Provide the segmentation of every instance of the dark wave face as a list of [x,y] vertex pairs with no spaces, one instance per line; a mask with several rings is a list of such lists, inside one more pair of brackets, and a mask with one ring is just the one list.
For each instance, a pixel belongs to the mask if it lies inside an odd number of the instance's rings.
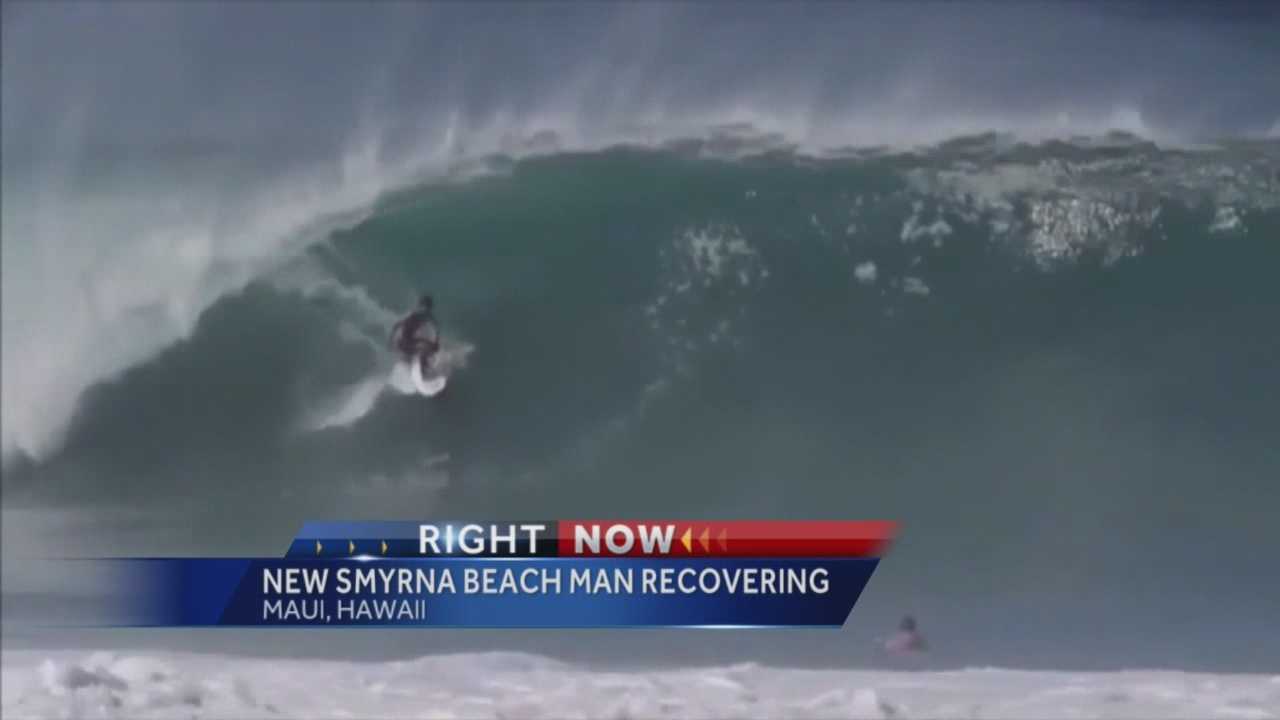
[[[400,653],[482,646],[660,663],[748,657],[788,663],[864,662],[869,639],[913,611],[944,665],[1275,669],[1275,575],[1265,557],[1280,541],[1275,515],[1278,455],[1280,160],[1275,10],[1263,4],[906,5],[312,5],[4,5],[3,428],[6,623],[26,598],[67,592],[14,560],[36,554],[277,554],[305,519],[605,516],[893,518],[904,527],[844,633],[352,634],[335,648],[331,636],[181,635],[176,644],[257,652]],[[448,351],[463,364],[442,396],[427,402],[388,390],[387,330],[423,290],[435,294]]]

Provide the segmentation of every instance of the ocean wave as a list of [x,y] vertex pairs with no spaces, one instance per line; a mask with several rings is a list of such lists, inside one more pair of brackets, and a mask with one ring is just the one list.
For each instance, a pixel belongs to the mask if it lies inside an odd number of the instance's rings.
[[[304,250],[376,212],[393,212],[406,186],[428,193],[435,183],[420,184],[432,166],[436,177],[457,179],[458,167],[521,168],[519,158],[488,153],[484,163],[426,161],[443,155],[435,146],[417,159],[385,168],[367,150],[351,155],[336,183],[320,174],[265,188],[244,207],[185,187],[152,192],[133,187],[90,197],[18,186],[6,208],[5,281],[5,456],[46,457],[58,447],[83,391],[149,359],[191,333],[200,314],[220,299],[267,275],[275,286],[309,296],[328,293],[346,301],[361,317],[354,321],[372,344],[396,311],[372,300],[359,284],[349,287],[309,265]],[[1012,244],[1047,269],[1097,250],[1110,262],[1141,253],[1158,227],[1163,202],[1214,206],[1210,230],[1218,233],[1246,228],[1249,213],[1270,212],[1279,202],[1275,143],[1259,142],[1191,152],[1158,149],[1143,140],[1124,145],[1092,143],[992,144],[986,135],[874,160],[832,159],[786,153],[781,163],[875,169],[908,180],[884,197],[858,195],[839,219],[809,215],[818,235],[834,243],[824,224],[844,228],[844,253],[858,230],[901,199],[911,208],[895,232],[904,245],[929,244],[908,260],[917,264],[923,252],[940,250],[954,223],[984,219],[991,236]],[[678,230],[673,246],[659,252],[668,266],[666,287],[649,305],[650,322],[687,323],[693,318],[679,306],[702,307],[692,288],[703,292],[726,277],[742,289],[768,279],[770,268],[729,220]],[[759,149],[753,134],[738,130],[740,151],[720,138],[716,157],[771,158],[776,151]],[[703,340],[730,339],[733,316],[701,317]],[[928,279],[912,276],[900,280],[907,293],[924,294]],[[362,383],[353,395],[362,407],[371,397]],[[740,200],[759,204],[756,189],[746,188]],[[121,221],[101,222],[101,207]],[[315,276],[300,280],[303,266]],[[874,262],[863,250],[859,262]]]
[[[306,14],[307,38],[344,38],[340,52],[327,42],[277,42],[300,22],[295,8],[195,7],[154,15],[129,8],[29,7],[6,16],[4,54],[4,426],[0,454],[41,459],[56,453],[84,391],[152,358],[190,334],[201,313],[336,230],[360,221],[383,193],[417,184],[509,171],[516,158],[627,146],[690,151],[717,158],[796,152],[810,157],[866,157],[982,133],[997,147],[1121,133],[1173,145],[1274,134],[1276,111],[1267,85],[1244,74],[1227,84],[1204,66],[1274,66],[1274,44],[1229,13],[1189,25],[1178,13],[1140,20],[1106,11],[1014,7],[995,9],[832,8],[794,14],[763,6],[727,18],[720,9],[673,6],[574,8],[544,15],[532,9],[386,7],[354,17],[347,8]],[[1056,225],[1041,241],[1046,259],[1072,255],[1052,239],[1084,225],[1145,223],[1142,212],[1083,198],[1084,209],[1042,201],[1038,226]],[[139,47],[136,32],[155,37],[204,39]],[[1136,37],[1165,39],[1133,61]],[[1035,61],[1010,63],[1002,53],[1015,47]],[[1073,36],[1094,49],[1082,54]]]
[[[859,612],[898,616],[902,599],[945,626],[983,629],[1021,616],[1025,630],[1015,640],[959,630],[947,643],[968,660],[1194,664],[1211,655],[1253,668],[1275,660],[1237,642],[1271,620],[1257,600],[1273,589],[1235,549],[1274,537],[1268,458],[1278,419],[1262,388],[1272,381],[1276,199],[1275,141],[1173,151],[1131,137],[1027,144],[988,135],[907,151],[819,157],[788,150],[710,153],[693,144],[492,158],[463,182],[408,183],[315,242],[264,246],[261,270],[207,307],[181,340],[87,391],[59,449],[5,473],[6,506],[85,508],[84,533],[33,532],[25,542],[66,552],[275,552],[283,532],[310,518],[402,516],[407,510],[458,517],[672,512],[760,516],[870,515],[897,518],[913,530]],[[382,391],[392,358],[385,347],[388,324],[424,290],[435,293],[443,336],[477,348],[443,394],[428,401]],[[1195,611],[1208,584],[1231,609],[1231,632],[1170,626],[1162,618]],[[1230,514],[1233,523],[1189,540],[1169,522],[1199,506]],[[1196,657],[1134,651],[1134,637],[1159,638],[1183,637]],[[1152,615],[1150,596],[1133,587],[1132,565],[1141,565],[1170,614]],[[134,509],[128,532],[104,523],[118,506]],[[836,640],[806,643],[804,651],[838,653]],[[991,587],[1014,588],[997,603],[986,602]],[[138,288],[144,300],[167,286]],[[1044,558],[1089,558],[1059,565]]]
[[1187,673],[1135,670],[1111,673],[1030,672],[980,667],[949,672],[789,669],[751,663],[625,672],[590,669],[537,656],[514,653],[455,654],[396,662],[362,663],[291,659],[285,661],[191,654],[50,653],[5,651],[5,664],[10,668],[3,699],[6,716],[161,717],[220,718],[267,714],[280,717],[345,717],[350,707],[366,717],[464,716],[469,717],[561,717],[577,713],[586,716],[674,718],[680,717],[805,718],[997,717],[1052,718],[1064,716],[1100,716],[1269,718],[1280,711],[1280,677],[1240,674]]

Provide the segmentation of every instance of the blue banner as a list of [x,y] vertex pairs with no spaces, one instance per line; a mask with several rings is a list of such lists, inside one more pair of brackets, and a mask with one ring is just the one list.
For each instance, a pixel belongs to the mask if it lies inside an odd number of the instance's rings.
[[510,628],[677,626],[842,626],[878,563],[878,558],[288,558],[280,559],[200,558],[114,560],[128,574],[130,594],[136,594],[132,624],[147,626],[392,626]]

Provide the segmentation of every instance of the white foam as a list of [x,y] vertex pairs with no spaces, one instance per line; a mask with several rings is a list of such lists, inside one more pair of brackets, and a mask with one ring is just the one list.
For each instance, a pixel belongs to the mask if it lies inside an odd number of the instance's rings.
[[[1027,254],[1041,269],[1050,270],[1076,261],[1087,253],[1099,255],[1105,265],[1145,252],[1144,239],[1160,228],[1162,201],[1176,198],[1196,206],[1208,199],[1218,206],[1210,231],[1229,232],[1241,227],[1236,207],[1271,208],[1278,202],[1263,165],[1241,164],[1236,156],[1210,149],[1197,152],[1115,157],[1081,161],[1047,158],[1034,165],[992,157],[984,160],[981,166],[963,160],[941,169],[916,169],[907,174],[914,188],[938,202],[943,210],[971,222],[987,221],[994,239]],[[916,235],[921,224],[908,221],[902,235]]]
[[774,147],[794,147],[807,154],[820,155],[844,152],[854,148],[889,147],[903,149],[926,147],[954,138],[997,132],[1028,142],[1077,137],[1100,137],[1119,132],[1157,141],[1166,146],[1176,146],[1182,139],[1176,134],[1147,120],[1136,106],[1120,104],[1077,109],[1073,112],[1047,111],[967,113],[950,106],[943,113],[924,106],[923,99],[900,94],[895,98],[841,107],[834,113],[830,107],[819,109],[805,102],[763,105],[741,101],[728,101],[704,108],[674,114],[652,109],[640,124],[651,128],[647,136],[700,137],[707,134],[707,128],[749,129],[736,135],[771,140]]
[[[746,311],[745,299],[771,276],[760,254],[736,226],[717,223],[685,227],[659,249],[660,291],[644,309],[648,324],[671,354],[667,359],[678,370],[685,367],[688,354],[710,345],[738,346],[742,341],[737,332]],[[719,296],[711,302],[708,293]],[[715,307],[715,312],[707,312],[708,307]]]
[[731,226],[720,228],[692,228],[685,231],[683,238],[687,245],[687,253],[697,273],[703,276],[704,283],[710,283],[721,277],[725,269],[731,267],[736,268],[741,284],[747,284],[750,280],[746,270],[757,253],[745,240],[738,229]]
[[1225,717],[1259,719],[1280,717],[1280,696],[1266,675],[1133,671],[1096,673],[979,669],[950,671],[812,670],[774,668],[751,664],[622,672],[575,666],[536,656],[508,653],[482,653],[434,656],[408,661],[358,663],[332,660],[240,657],[173,653],[123,654],[108,653],[13,651],[4,653],[3,715],[9,717],[162,718],[315,717],[635,717],[984,718]]
[[854,269],[854,277],[860,283],[869,285],[875,283],[878,276],[878,272],[876,264],[871,261],[865,261],[856,265]]
[[[371,374],[356,382],[341,388],[307,412],[304,421],[304,429],[311,431],[350,426],[364,417],[373,409],[384,391],[388,389],[403,395],[416,395],[418,391],[410,375],[410,366],[404,362],[397,361],[388,369],[380,364]],[[434,366],[441,372],[448,374],[463,369],[467,366],[469,356],[475,349],[474,345],[461,340],[443,339]]]
[[333,396],[320,406],[311,410],[305,424],[305,428],[312,431],[349,426],[361,419],[370,412],[386,387],[391,384],[386,376],[380,373],[365,378],[341,389]]
[[1218,207],[1215,212],[1215,216],[1209,228],[1211,233],[1225,233],[1237,230],[1242,227],[1242,223],[1238,211],[1232,206],[1227,205]]
[[920,203],[915,203],[912,214],[905,220],[900,232],[900,238],[902,242],[909,243],[924,238],[932,238],[935,245],[940,245],[941,239],[952,233],[952,228],[945,220],[938,218],[927,224],[921,221],[920,216],[922,208]]
[[905,276],[902,282],[902,288],[905,293],[922,296],[926,296],[930,295],[931,291],[927,284],[920,278],[912,276]]

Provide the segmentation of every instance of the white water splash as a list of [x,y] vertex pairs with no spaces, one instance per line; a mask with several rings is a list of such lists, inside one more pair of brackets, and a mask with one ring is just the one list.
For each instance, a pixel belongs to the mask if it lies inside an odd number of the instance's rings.
[[1023,718],[1273,718],[1280,717],[1280,684],[1265,675],[1192,673],[1138,670],[1100,673],[971,669],[951,671],[807,670],[769,667],[754,664],[628,671],[581,667],[541,657],[515,653],[483,653],[431,656],[414,660],[364,663],[282,658],[263,659],[176,653],[136,654],[12,651],[4,653],[3,715],[8,718],[240,718],[244,717],[487,718],[611,717],[616,718]]

